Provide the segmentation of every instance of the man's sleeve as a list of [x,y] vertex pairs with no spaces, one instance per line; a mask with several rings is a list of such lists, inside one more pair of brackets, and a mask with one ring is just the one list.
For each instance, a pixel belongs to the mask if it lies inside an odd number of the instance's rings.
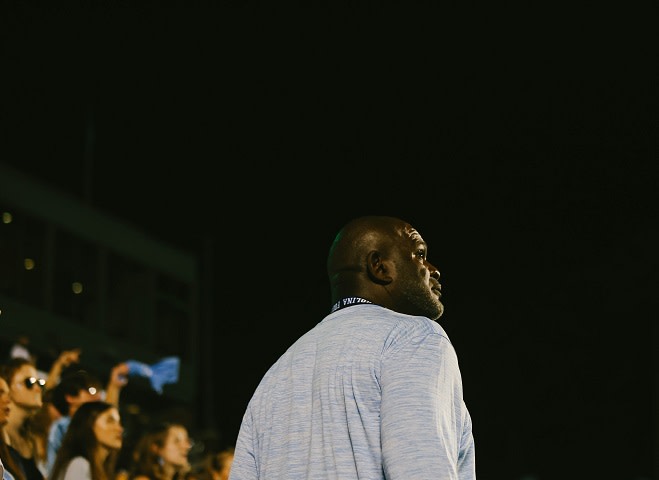
[[437,479],[458,480],[458,464],[464,414],[461,379],[456,354],[447,338],[437,333],[430,333],[406,339],[384,354],[381,367],[381,432],[384,476],[389,480]]
[[253,446],[250,411],[249,406],[243,418],[236,443],[234,454],[234,459],[231,466],[229,480],[258,480],[258,473]]

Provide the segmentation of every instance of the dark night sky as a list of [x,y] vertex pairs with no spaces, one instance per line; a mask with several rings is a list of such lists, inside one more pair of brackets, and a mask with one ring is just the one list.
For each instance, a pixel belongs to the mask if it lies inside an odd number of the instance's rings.
[[[335,231],[353,216],[369,213],[395,214],[415,225],[429,244],[430,259],[442,272],[446,309],[442,322],[457,349],[477,440],[480,478],[577,478],[586,471],[611,479],[651,478],[656,417],[651,417],[653,318],[657,305],[657,162],[656,81],[644,28],[629,29],[640,12],[613,12],[595,22],[591,12],[572,11],[568,19],[545,12],[517,11],[526,21],[512,21],[505,11],[458,12],[413,8],[262,6],[255,3],[179,4],[101,7],[93,2],[83,9],[50,9],[23,4],[2,10],[2,160],[83,199],[85,165],[92,165],[92,205],[174,245],[198,252],[206,238],[213,244],[218,422],[227,439],[236,434],[242,412],[261,375],[289,344],[321,318],[330,302],[323,261]],[[563,469],[576,463],[573,477]]]

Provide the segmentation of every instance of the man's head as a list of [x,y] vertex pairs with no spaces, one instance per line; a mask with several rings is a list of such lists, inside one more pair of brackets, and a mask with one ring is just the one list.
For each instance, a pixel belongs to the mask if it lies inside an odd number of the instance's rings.
[[434,320],[438,319],[443,313],[443,306],[440,300],[441,296],[440,273],[427,259],[427,245],[417,231],[409,224],[397,218],[382,216],[366,216],[353,220],[343,227],[336,237],[329,251],[327,269],[331,288],[332,304],[347,296],[358,296],[395,311],[412,315],[422,315]]
[[52,403],[59,412],[63,415],[73,415],[79,406],[87,402],[101,400],[101,385],[99,381],[85,370],[78,370],[68,373],[63,376],[58,384],[54,387],[52,395]]

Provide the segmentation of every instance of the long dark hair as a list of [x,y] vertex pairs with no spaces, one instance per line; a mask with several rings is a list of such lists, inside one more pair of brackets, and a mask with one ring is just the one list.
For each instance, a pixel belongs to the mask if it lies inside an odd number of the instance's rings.
[[61,446],[57,453],[50,478],[55,479],[62,475],[68,464],[73,458],[81,456],[89,461],[92,480],[108,480],[114,478],[114,471],[118,454],[118,451],[111,451],[103,463],[99,465],[94,454],[100,446],[94,432],[94,424],[99,415],[108,410],[117,407],[106,402],[100,401],[93,401],[81,404],[72,417],[68,428],[63,438]]

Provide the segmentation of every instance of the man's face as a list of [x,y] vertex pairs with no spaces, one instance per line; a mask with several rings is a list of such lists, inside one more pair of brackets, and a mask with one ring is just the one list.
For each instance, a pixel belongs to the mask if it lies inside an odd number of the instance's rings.
[[425,316],[433,320],[437,320],[442,315],[444,307],[440,300],[441,296],[441,286],[439,282],[440,272],[427,259],[427,246],[418,232],[408,225],[401,234],[399,252],[400,256],[396,261],[397,279],[401,300],[406,304],[405,313]]

